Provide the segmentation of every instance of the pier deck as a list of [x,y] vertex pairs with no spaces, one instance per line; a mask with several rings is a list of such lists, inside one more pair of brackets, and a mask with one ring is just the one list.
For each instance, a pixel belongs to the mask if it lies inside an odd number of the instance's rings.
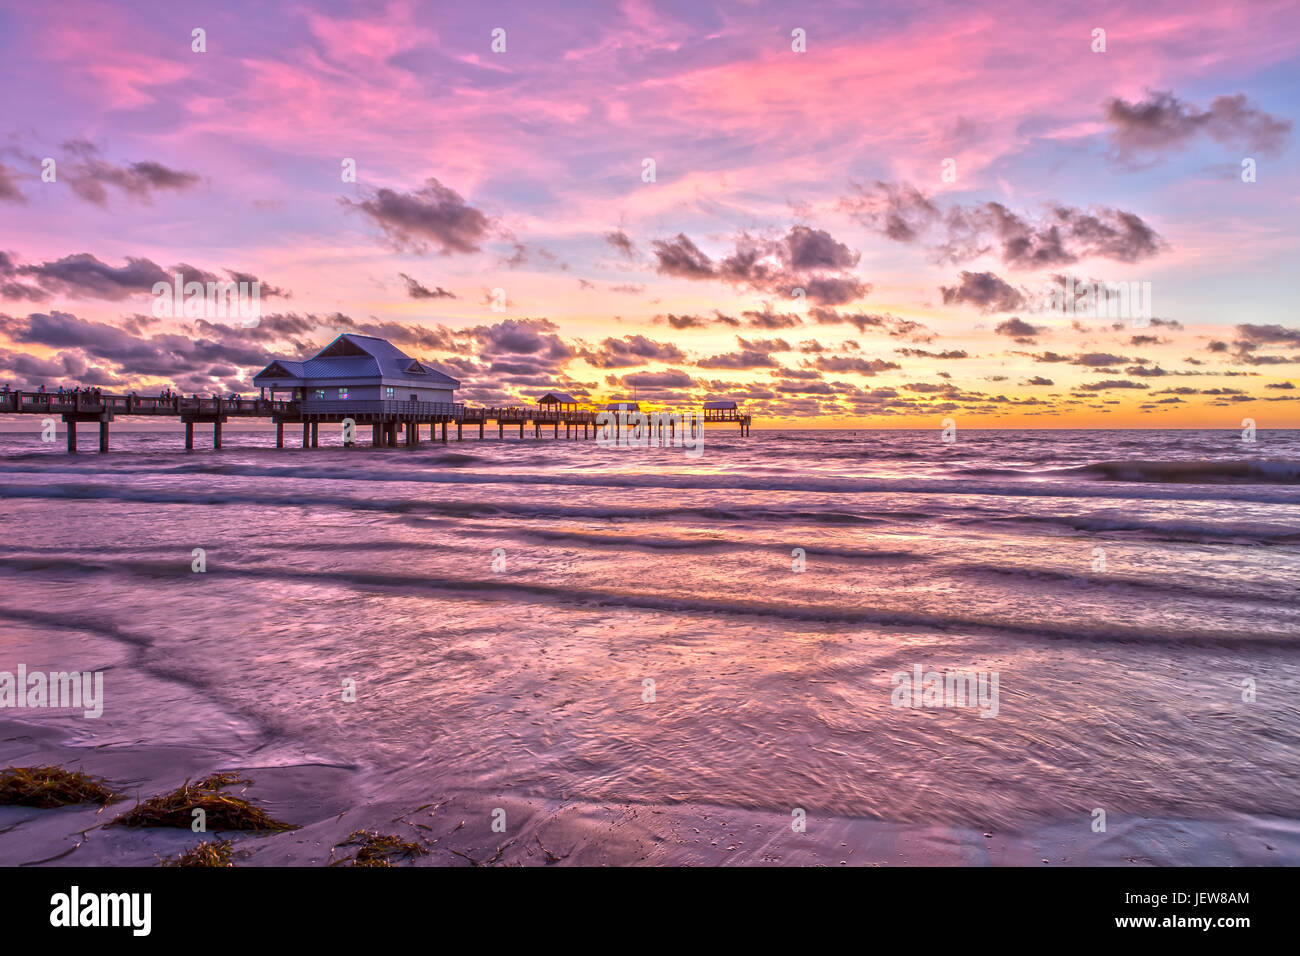
[[[371,425],[373,447],[396,447],[399,429],[405,429],[405,445],[418,445],[422,425],[430,426],[429,441],[441,426],[441,442],[447,443],[449,426],[455,425],[457,440],[463,440],[465,426],[478,427],[478,438],[484,439],[487,423],[496,422],[499,439],[504,439],[506,427],[518,428],[520,440],[530,424],[535,438],[540,438],[546,425],[557,440],[562,425],[567,439],[595,438],[598,411],[521,406],[483,407],[452,403],[381,401],[305,402],[259,398],[243,399],[164,397],[107,394],[90,390],[52,392],[7,390],[0,393],[0,414],[26,414],[61,418],[66,425],[67,451],[77,452],[77,424],[95,422],[99,427],[99,452],[109,451],[109,425],[118,415],[177,419],[185,424],[186,450],[194,449],[194,423],[213,425],[213,448],[221,448],[222,425],[230,419],[268,419],[276,425],[277,447],[284,447],[284,425],[302,424],[302,447],[317,447],[319,424],[352,422],[352,440],[344,444],[355,445],[355,427],[365,424]],[[738,423],[742,435],[748,435],[752,416],[740,411],[704,410],[704,423]]]

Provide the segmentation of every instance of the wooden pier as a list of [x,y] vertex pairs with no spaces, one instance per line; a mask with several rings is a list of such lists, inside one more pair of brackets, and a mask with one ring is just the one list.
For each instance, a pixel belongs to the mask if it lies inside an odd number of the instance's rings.
[[739,424],[741,435],[747,437],[750,432],[752,416],[739,408],[710,408],[707,402],[703,412],[703,422],[708,423],[735,423]]
[[[563,426],[565,440],[585,440],[597,437],[599,412],[568,407],[526,406],[490,407],[467,406],[461,403],[384,401],[351,401],[303,403],[279,399],[154,397],[109,394],[86,389],[60,392],[0,391],[0,414],[24,414],[48,417],[60,416],[66,427],[67,451],[77,452],[77,424],[95,422],[99,427],[99,453],[109,452],[109,427],[118,415],[177,419],[185,424],[185,449],[194,449],[194,424],[212,424],[212,448],[222,448],[222,425],[230,419],[268,419],[276,425],[276,446],[284,447],[285,425],[302,425],[302,448],[318,447],[319,424],[352,422],[351,441],[345,430],[345,445],[356,445],[356,429],[370,425],[372,447],[397,447],[400,433],[407,447],[420,444],[422,427],[429,425],[429,440],[449,441],[449,426],[455,426],[457,440],[463,440],[466,427],[478,429],[478,439],[485,439],[488,422],[495,423],[499,439],[505,439],[507,429],[517,429],[521,440],[529,427],[537,440],[548,430],[558,440]],[[735,409],[706,409],[703,414],[704,423],[738,423],[742,435],[748,435],[752,416]],[[658,423],[660,437],[675,438],[676,423]],[[650,438],[654,437],[658,413],[648,415]]]

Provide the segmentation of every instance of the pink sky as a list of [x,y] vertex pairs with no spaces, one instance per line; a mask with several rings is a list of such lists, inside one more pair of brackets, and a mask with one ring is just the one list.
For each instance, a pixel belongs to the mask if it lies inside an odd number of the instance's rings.
[[[744,399],[760,422],[839,425],[1054,425],[1293,426],[1300,338],[1294,307],[1297,201],[1295,121],[1300,9],[1288,3],[1093,5],[1065,15],[1034,2],[843,5],[703,4],[315,4],[268,9],[253,4],[0,5],[0,71],[8,94],[0,134],[0,375],[9,383],[240,392],[271,355],[302,356],[348,328],[380,334],[462,380],[464,401],[520,400],[557,386],[597,401],[629,394],[677,407],[724,395]],[[184,268],[198,274],[250,273],[262,282],[262,324],[153,318],[151,280]],[[1033,303],[1046,282],[1061,278],[1150,284],[1155,322],[1042,314]],[[356,182],[343,181],[343,160],[356,160]],[[491,307],[491,289],[504,289],[505,311]],[[1256,181],[1242,182],[1242,161],[1253,160]]]

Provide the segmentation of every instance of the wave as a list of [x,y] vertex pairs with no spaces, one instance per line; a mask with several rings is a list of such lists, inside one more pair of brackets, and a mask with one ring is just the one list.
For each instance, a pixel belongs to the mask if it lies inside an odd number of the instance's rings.
[[1052,471],[1052,475],[1074,475],[1099,480],[1123,482],[1214,484],[1272,484],[1291,485],[1300,484],[1300,462],[1280,460],[1209,460],[1163,461],[1119,460],[1093,463],[1086,465]]
[[[386,460],[382,466],[358,464],[352,453],[342,452],[350,461],[333,468],[318,460],[311,465],[275,465],[195,462],[167,467],[94,467],[55,469],[6,465],[8,473],[86,477],[137,474],[153,477],[202,475],[295,480],[480,485],[502,484],[538,487],[568,487],[694,491],[798,492],[802,494],[853,495],[886,494],[988,496],[996,497],[1119,498],[1134,500],[1246,501],[1268,504],[1300,504],[1300,495],[1289,489],[1263,490],[1243,485],[1300,485],[1300,478],[1289,480],[1284,476],[1300,471],[1300,464],[1285,462],[1112,462],[1047,472],[990,471],[993,476],[1020,475],[1012,481],[986,481],[963,478],[890,478],[823,476],[764,476],[708,473],[669,474],[645,472],[602,473],[562,471],[512,472],[460,470],[448,474],[436,469],[442,458],[426,459],[426,467],[402,467]],[[1170,475],[1166,482],[1185,484],[1221,484],[1224,488],[1136,488],[1131,485],[1155,480],[1134,476],[1159,473]],[[1112,474],[1119,476],[1108,480],[1129,482],[1123,493],[1090,484],[1051,480],[1052,475],[1102,481]],[[1256,477],[1212,482],[1190,477],[1198,472]]]
[[514,499],[487,501],[479,499],[425,500],[408,497],[356,497],[311,491],[310,495],[236,491],[224,487],[195,492],[180,488],[134,488],[66,483],[47,485],[0,485],[0,499],[114,500],[141,503],[282,508],[325,507],[430,519],[444,518],[465,520],[510,517],[526,519],[592,519],[610,521],[696,520],[754,525],[764,523],[859,527],[892,524],[909,518],[967,526],[1048,525],[1083,532],[1132,532],[1160,540],[1288,544],[1300,542],[1300,531],[1293,526],[1260,522],[1167,521],[1138,519],[1122,513],[1071,515],[980,513],[981,508],[963,507],[957,516],[908,512],[865,512],[837,506],[821,508],[783,504],[748,505],[741,501],[707,505],[672,504],[644,505],[623,498],[616,504],[576,504],[551,501],[542,496],[532,501]]
[[1294,525],[1242,521],[1238,519],[1223,522],[1199,521],[1189,519],[1167,520],[1145,520],[1125,514],[1100,512],[1091,514],[1064,515],[1013,515],[962,517],[952,519],[954,523],[972,527],[1039,526],[1050,526],[1090,534],[1102,533],[1133,534],[1150,539],[1181,542],[1230,542],[1249,545],[1256,544],[1292,545],[1300,542],[1300,530]]
[[423,500],[407,497],[363,498],[312,492],[309,497],[298,494],[277,495],[234,491],[227,488],[197,491],[65,483],[53,485],[0,485],[0,499],[112,500],[145,503],[222,506],[233,505],[298,508],[324,506],[361,511],[378,511],[392,514],[441,516],[466,519],[503,517],[538,518],[574,518],[616,520],[645,520],[685,517],[734,522],[761,520],[789,522],[803,521],[847,525],[873,525],[885,523],[881,517],[839,509],[811,510],[779,506],[770,507],[748,506],[738,503],[731,506],[642,505],[630,501],[616,506],[551,503],[543,499],[536,502],[465,500]]
[[1164,596],[1178,595],[1198,600],[1276,604],[1288,607],[1300,607],[1300,590],[1274,587],[1265,581],[1248,588],[1235,584],[1230,587],[1218,587],[1182,581],[1172,581],[1167,578],[1138,578],[1119,575],[1109,572],[1092,574],[1041,568],[973,563],[945,563],[936,569],[940,572],[972,577],[1010,578],[1018,582],[1041,582],[1051,585],[1062,585],[1083,590],[1127,591]]
[[[464,599],[513,604],[528,602],[588,608],[597,607],[695,616],[712,615],[774,619],[800,623],[974,632],[999,637],[1066,640],[1087,643],[1161,644],[1179,647],[1248,648],[1300,648],[1300,637],[1292,635],[1266,636],[1254,630],[1230,631],[1175,629],[1160,631],[1111,623],[1086,622],[1075,625],[1045,620],[1030,625],[978,614],[946,613],[868,607],[854,608],[740,598],[716,598],[616,587],[587,587],[568,582],[558,585],[490,578],[380,573],[351,570],[316,571],[275,566],[230,565],[217,572],[223,577],[279,584],[294,583],[414,595],[436,595],[440,601]],[[102,560],[77,565],[77,575],[97,572],[152,579],[189,578],[192,572],[183,562],[140,561],[120,562]],[[0,567],[18,571],[68,571],[67,563],[46,559],[0,558]],[[0,608],[0,617],[13,613]]]

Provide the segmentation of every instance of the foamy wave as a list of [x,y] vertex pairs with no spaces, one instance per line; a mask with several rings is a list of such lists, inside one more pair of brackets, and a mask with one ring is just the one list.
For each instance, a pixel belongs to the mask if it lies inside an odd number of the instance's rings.
[[[611,608],[692,616],[711,615],[767,618],[795,622],[982,633],[1033,640],[1049,639],[1103,643],[1165,644],[1182,647],[1295,647],[1300,640],[1290,635],[1267,635],[1252,631],[1168,629],[1158,630],[1111,623],[1068,623],[1045,620],[1027,625],[992,616],[893,609],[722,598],[575,585],[572,581],[559,585],[530,582],[356,571],[313,571],[281,567],[228,566],[221,570],[222,577],[338,587],[342,585],[364,590],[415,595],[437,595],[439,600],[475,600],[508,603],[541,603],[565,606]],[[151,579],[188,578],[191,572],[183,563],[138,561],[122,562],[103,560],[78,568],[80,574],[89,569]],[[49,559],[0,558],[0,568],[22,572],[55,570]],[[12,613],[0,607],[0,618]]]
[[1161,461],[1122,460],[1101,462],[1054,471],[1053,475],[1075,475],[1101,480],[1130,482],[1216,484],[1300,484],[1300,462],[1274,460],[1252,461],[1203,460],[1187,461]]

